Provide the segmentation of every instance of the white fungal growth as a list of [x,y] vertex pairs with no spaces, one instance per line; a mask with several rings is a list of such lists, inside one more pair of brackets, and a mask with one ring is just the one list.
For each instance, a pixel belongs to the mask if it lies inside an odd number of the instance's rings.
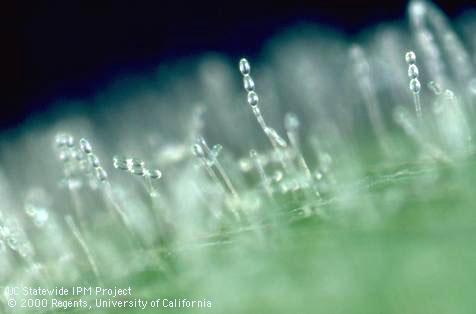
[[[474,54],[473,26],[459,25],[468,39],[463,46],[448,22],[426,1],[410,2],[411,32],[397,24],[377,30],[374,36],[361,36],[358,43],[347,42],[348,37],[298,29],[277,40],[271,40],[252,76],[250,63],[244,59],[233,65],[226,56],[207,55],[198,60],[198,77],[192,60],[183,67],[165,66],[166,71],[140,81],[139,89],[100,92],[101,110],[76,117],[73,113],[48,131],[48,123],[22,131],[7,132],[0,141],[0,275],[5,286],[71,287],[79,283],[97,287],[93,274],[110,283],[138,282],[140,290],[150,289],[137,280],[145,277],[160,292],[179,285],[186,295],[197,295],[183,283],[193,282],[193,286],[228,304],[237,295],[221,293],[229,278],[237,279],[258,255],[260,267],[281,272],[276,261],[305,258],[319,261],[319,267],[304,259],[302,276],[317,271],[334,274],[330,283],[346,296],[373,290],[348,275],[347,263],[332,263],[341,257],[342,240],[348,252],[368,249],[364,242],[411,229],[411,234],[378,244],[390,246],[391,255],[416,244],[403,263],[393,263],[399,276],[391,276],[391,287],[425,287],[414,274],[430,260],[443,261],[455,251],[436,250],[432,241],[411,238],[420,227],[429,236],[440,230],[471,232],[472,204],[476,203],[471,190],[474,149],[471,139],[474,132],[476,84],[473,61],[466,56]],[[309,280],[318,290],[299,285],[303,282],[289,279],[284,270],[284,294],[294,296],[323,290],[330,279],[320,273]],[[240,299],[250,300],[263,285],[240,287],[246,280],[237,280]],[[204,265],[212,271],[213,284],[200,278]],[[367,267],[386,273],[379,260]],[[442,307],[452,313],[467,307],[455,302],[456,308]],[[229,309],[231,312],[250,312],[249,306]],[[310,242],[315,241],[320,250],[307,250]],[[94,133],[85,140],[75,135]],[[472,258],[462,261],[472,269]],[[415,46],[415,51],[405,52],[405,47]],[[400,298],[411,311],[407,298]],[[0,313],[9,307],[0,304]],[[295,312],[310,312],[298,307]],[[365,234],[355,242],[352,237]]]
[[[431,78],[437,81],[444,86],[448,86],[451,80],[464,86],[474,75],[474,68],[469,54],[464,45],[456,33],[451,27],[449,22],[442,12],[432,2],[420,0],[410,2],[409,9],[410,22],[421,50],[428,62],[427,69]],[[445,61],[443,56],[448,56]]]
[[471,132],[466,118],[459,100],[451,90],[445,90],[437,100],[434,107],[435,121],[438,127],[439,133],[443,143],[443,147],[454,155],[459,155],[467,153],[469,149],[471,140]]
[[26,261],[30,263],[35,253],[34,249],[25,232],[17,219],[9,218],[3,222],[3,225],[0,225],[0,237],[4,239],[6,244],[12,251],[16,252],[20,256]]
[[397,124],[401,126],[408,136],[418,143],[422,150],[426,151],[429,155],[436,160],[447,162],[449,158],[439,148],[426,140],[421,132],[419,132],[417,124],[412,118],[408,112],[403,108],[397,107],[394,112],[394,118]]
[[470,80],[469,85],[469,89],[471,94],[476,95],[476,78],[474,78]]
[[68,215],[65,217],[65,221],[71,232],[77,241],[81,248],[88,261],[91,268],[97,279],[100,281],[100,276],[98,267],[96,262],[87,243],[87,242],[79,229],[76,225],[72,217]]
[[38,219],[36,222],[38,222],[37,226],[43,226],[49,218],[49,213],[52,202],[52,200],[48,192],[44,188],[38,187],[33,187],[28,190],[24,198],[24,207],[25,213],[33,219],[33,220]]
[[[355,78],[366,105],[366,109],[374,132],[378,140],[380,145],[385,152],[389,153],[390,149],[386,143],[387,131],[383,120],[379,102],[376,92],[375,85],[375,80],[372,76],[370,65],[365,52],[361,46],[353,44],[350,50],[350,56],[353,63],[354,73]],[[411,59],[411,55],[407,57]]]

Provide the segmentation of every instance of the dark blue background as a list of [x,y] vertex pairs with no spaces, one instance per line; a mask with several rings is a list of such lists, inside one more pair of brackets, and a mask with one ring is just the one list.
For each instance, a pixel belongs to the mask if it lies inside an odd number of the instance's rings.
[[[405,15],[406,1],[362,1],[338,0],[288,1],[284,5],[276,2],[238,1],[208,2],[204,1],[149,1],[54,0],[20,1],[0,4],[2,34],[1,38],[1,68],[2,84],[0,128],[15,126],[32,113],[46,110],[50,102],[59,97],[82,97],[90,95],[119,73],[140,73],[161,62],[207,50],[221,51],[237,57],[257,51],[265,38],[297,21],[308,21],[326,24],[354,34],[364,27],[384,20],[401,18]],[[451,16],[455,16],[468,7],[473,1],[450,1],[436,0],[437,4]]]

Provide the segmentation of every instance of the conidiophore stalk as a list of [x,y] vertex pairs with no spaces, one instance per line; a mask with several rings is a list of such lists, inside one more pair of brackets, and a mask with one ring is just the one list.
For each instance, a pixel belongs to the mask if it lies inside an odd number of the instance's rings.
[[387,154],[390,150],[386,142],[386,136],[387,132],[383,120],[374,86],[375,82],[371,76],[370,65],[366,57],[364,50],[358,45],[353,45],[350,51],[350,56],[353,62],[354,74],[359,88],[365,102],[371,125],[380,145]]
[[117,214],[119,221],[123,224],[125,228],[129,233],[132,241],[140,243],[139,238],[133,230],[132,226],[127,216],[120,206],[116,200],[109,181],[107,173],[101,166],[100,160],[93,152],[91,144],[86,139],[82,138],[79,141],[79,145],[80,149],[86,156],[89,166],[94,172],[92,175],[102,184],[103,184],[104,190],[103,189],[105,199],[107,204],[111,204],[113,206],[109,206],[112,215]]
[[465,116],[462,110],[459,102],[454,93],[450,90],[446,90],[437,100],[435,104],[435,120],[446,147],[452,155],[457,155],[463,153],[467,153],[470,151],[471,133]]
[[215,148],[213,152],[211,151],[203,137],[199,136],[196,143],[192,147],[192,151],[195,156],[199,159],[202,165],[215,183],[220,186],[225,194],[230,193],[236,203],[231,206],[231,212],[239,222],[242,218],[236,207],[237,204],[241,204],[241,200],[237,192],[232,183],[221,164],[217,159],[218,155],[220,149]]
[[311,172],[305,159],[301,151],[298,131],[300,123],[298,117],[293,113],[287,113],[284,120],[284,124],[288,138],[294,151],[299,164],[309,181],[312,182],[313,178]]
[[252,149],[251,151],[250,149],[250,157],[254,164],[258,172],[262,182],[264,188],[269,197],[272,198],[273,191],[271,185],[271,181],[269,177],[267,176],[263,166],[259,155],[256,151],[256,150]]
[[81,232],[78,228],[74,222],[73,218],[71,216],[67,215],[65,218],[66,223],[68,227],[72,233],[74,237],[80,246],[89,264],[99,283],[102,283],[98,267],[92,254]]
[[445,162],[449,162],[449,158],[437,147],[430,142],[425,138],[424,138],[407,111],[403,108],[399,107],[394,111],[394,118],[396,123],[404,130],[407,135],[411,138],[424,150],[432,157],[436,160]]
[[[59,151],[59,158],[63,164],[63,170],[67,188],[70,194],[75,214],[79,224],[79,228],[84,231],[87,224],[82,210],[80,205],[81,203],[77,188],[78,187],[77,180],[73,176],[73,171],[74,167],[72,164],[76,162],[79,166],[82,162],[86,163],[85,156],[83,153],[83,148],[90,152],[91,152],[91,147],[89,143],[83,139],[79,141],[79,150],[75,145],[74,137],[69,134],[61,133],[56,135],[55,140],[56,147]],[[88,146],[85,149],[84,146]]]
[[226,190],[232,194],[236,199],[239,199],[239,196],[235,188],[226,172],[218,159],[218,155],[220,150],[221,150],[221,146],[215,146],[214,149],[210,149],[210,148],[203,137],[199,136],[196,143],[199,147],[194,148],[200,150],[197,152],[201,152],[199,157],[204,158],[205,162],[212,172],[215,173],[213,169],[215,168],[218,174],[222,180],[219,180],[216,174],[215,175],[219,182],[223,181]]
[[205,153],[201,146],[197,143],[195,143],[192,147],[192,151],[193,155],[199,159],[201,164],[206,170],[208,174],[217,185],[221,187],[224,193],[228,192],[226,188],[224,187],[219,179],[213,170],[208,163],[206,158]]

